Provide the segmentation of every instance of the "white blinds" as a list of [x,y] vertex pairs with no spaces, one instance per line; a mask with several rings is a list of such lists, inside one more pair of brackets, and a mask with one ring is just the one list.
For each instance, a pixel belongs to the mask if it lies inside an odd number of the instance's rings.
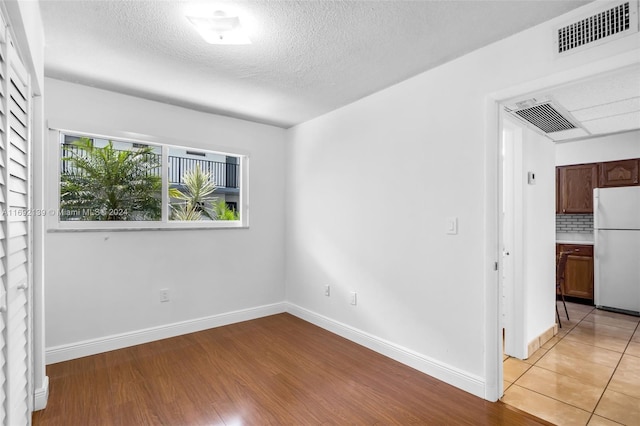
[[29,314],[30,286],[28,269],[29,255],[30,221],[27,214],[30,207],[29,201],[30,97],[29,76],[21,62],[11,40],[6,25],[2,25],[0,32],[0,215],[0,277],[2,281],[0,292],[0,424],[23,425],[30,424],[31,401],[29,385],[30,363]]
[[[5,232],[6,224],[6,215],[0,215],[0,277],[2,285],[0,287],[0,405],[0,424],[7,424],[6,418],[7,416],[6,408],[7,396],[6,392],[7,384],[7,362],[6,351],[7,345],[6,339],[7,329],[6,324],[7,302],[7,277],[5,265],[6,255],[5,248],[6,236]],[[5,179],[6,169],[5,159],[6,155],[5,142],[7,140],[6,131],[8,121],[6,111],[6,91],[7,87],[6,74],[6,47],[5,28],[6,26],[0,15],[0,22],[1,26],[0,31],[0,208],[2,211],[6,210],[6,200],[5,196],[6,188],[6,183]]]

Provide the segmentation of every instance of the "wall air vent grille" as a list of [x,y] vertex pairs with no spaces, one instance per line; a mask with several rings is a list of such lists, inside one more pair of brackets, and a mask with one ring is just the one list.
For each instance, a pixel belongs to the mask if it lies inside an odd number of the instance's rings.
[[583,47],[589,47],[609,40],[609,38],[618,34],[622,36],[625,33],[637,32],[637,7],[632,7],[629,1],[626,1],[573,23],[557,28],[556,53],[561,54],[572,52],[576,49]]
[[578,128],[568,120],[549,103],[539,105],[515,111],[513,112],[520,117],[545,133],[550,133]]

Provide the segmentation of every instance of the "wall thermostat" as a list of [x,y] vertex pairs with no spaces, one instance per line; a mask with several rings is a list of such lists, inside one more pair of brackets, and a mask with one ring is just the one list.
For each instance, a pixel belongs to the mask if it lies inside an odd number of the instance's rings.
[[533,172],[528,172],[528,184],[530,185],[534,185],[536,183],[535,180],[535,173]]

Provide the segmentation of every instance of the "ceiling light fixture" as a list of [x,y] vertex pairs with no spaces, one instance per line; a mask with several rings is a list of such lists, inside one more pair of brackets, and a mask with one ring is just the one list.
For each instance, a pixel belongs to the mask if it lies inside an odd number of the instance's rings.
[[187,16],[187,18],[206,42],[212,44],[227,44],[234,45],[251,44],[251,41],[241,24],[238,16],[229,16],[223,11],[215,11],[212,17],[207,17]]

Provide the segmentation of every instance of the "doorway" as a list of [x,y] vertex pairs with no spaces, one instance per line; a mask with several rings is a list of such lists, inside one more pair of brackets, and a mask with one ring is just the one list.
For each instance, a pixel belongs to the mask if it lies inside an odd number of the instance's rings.
[[[527,159],[536,152],[528,150],[526,143],[528,129],[521,124],[515,123],[515,130],[504,114],[503,105],[510,99],[526,97],[523,95],[496,97],[497,102],[499,153],[498,170],[498,215],[499,219],[498,234],[498,255],[501,265],[499,276],[499,339],[502,344],[504,332],[504,344],[500,349],[500,371],[504,353],[510,352],[517,358],[522,358],[516,354],[519,349],[522,354],[531,355],[530,348],[527,348],[529,339],[536,334],[532,322],[532,312],[536,310],[536,296],[531,294],[531,287],[525,283],[532,270],[527,248],[529,241],[531,220],[527,220],[531,200],[527,191],[540,184],[540,174],[535,170],[530,170]],[[627,68],[637,67],[636,63],[630,62],[588,74],[585,69],[576,70],[576,79],[572,80],[555,76],[550,77],[551,84],[526,92],[531,97],[551,89],[560,89],[573,85],[580,80],[591,80],[599,76],[607,76]],[[549,296],[555,300],[555,261],[552,260],[553,276],[550,280]],[[518,179],[531,179],[531,171],[536,172],[532,183],[526,181],[527,186],[518,184]],[[554,158],[552,175],[554,184],[552,192],[555,205],[555,160]],[[518,138],[523,140],[523,153],[518,153]],[[522,246],[517,242],[519,229],[523,231]],[[548,252],[555,253],[555,235]],[[553,216],[555,234],[555,210],[552,205],[549,210]],[[516,171],[520,157],[524,162],[520,171]],[[552,317],[555,323],[555,308],[551,303]],[[501,382],[498,389],[501,396],[504,390]],[[518,206],[522,206],[521,212],[517,211]],[[522,133],[518,137],[518,127]],[[520,338],[516,337],[517,333],[521,333]],[[516,225],[520,219],[522,225]]]
[[[515,359],[507,362],[509,366],[517,364],[516,360],[526,360],[543,344],[554,335],[555,319],[554,301],[555,297],[555,150],[553,141],[525,127],[502,112],[502,127],[501,160],[502,164],[501,195],[501,241],[502,267],[501,272],[502,310],[504,344],[503,355]],[[510,374],[505,374],[505,380],[510,381]]]

